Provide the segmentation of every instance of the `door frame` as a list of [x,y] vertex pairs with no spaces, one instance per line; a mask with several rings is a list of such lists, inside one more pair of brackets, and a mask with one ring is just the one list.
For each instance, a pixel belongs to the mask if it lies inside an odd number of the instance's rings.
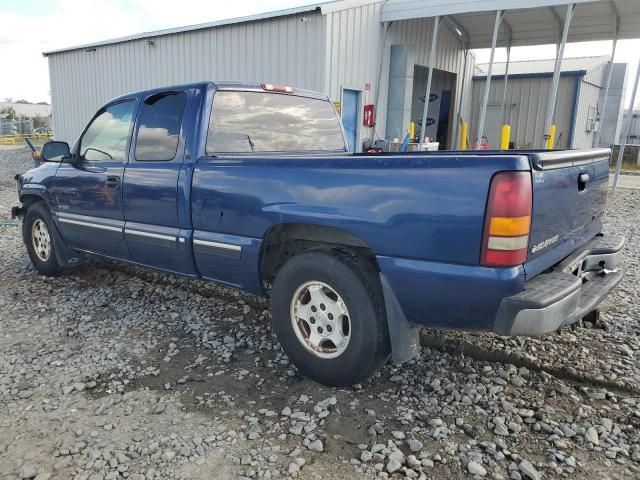
[[356,130],[355,149],[354,153],[358,153],[361,152],[361,126],[363,111],[362,113],[363,108],[362,101],[363,93],[363,89],[346,85],[342,85],[340,93],[340,120],[343,126],[344,131],[343,117],[344,107],[343,109],[344,101],[344,90],[349,90],[353,91],[357,93],[356,123]]

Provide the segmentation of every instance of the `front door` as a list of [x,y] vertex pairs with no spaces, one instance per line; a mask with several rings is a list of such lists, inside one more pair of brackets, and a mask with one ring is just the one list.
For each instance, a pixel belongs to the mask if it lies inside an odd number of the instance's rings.
[[349,152],[355,152],[357,147],[358,114],[359,106],[358,104],[359,92],[355,90],[347,89],[343,89],[343,95],[341,108],[343,125],[347,138]]
[[137,104],[135,98],[106,106],[97,113],[74,148],[72,163],[62,163],[57,171],[55,185],[58,208],[55,217],[62,235],[66,243],[73,247],[117,258],[129,258],[123,234],[124,221],[122,203],[122,183],[124,168],[127,160],[131,127]]
[[125,170],[123,200],[124,198],[125,237],[132,260],[141,263],[173,271],[194,273],[185,269],[191,262],[185,262],[186,250],[186,236],[182,234],[179,223],[179,178],[184,158],[185,140],[182,127],[184,113],[188,98],[187,91],[166,91],[151,95],[142,102],[136,124],[132,154]]

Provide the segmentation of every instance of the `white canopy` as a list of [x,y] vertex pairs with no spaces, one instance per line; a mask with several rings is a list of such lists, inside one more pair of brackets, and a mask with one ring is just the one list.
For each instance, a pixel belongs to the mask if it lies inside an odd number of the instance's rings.
[[446,17],[458,28],[462,37],[466,40],[468,48],[487,48],[491,46],[492,34],[496,10],[504,10],[504,15],[498,38],[497,46],[521,46],[559,43],[567,4],[577,3],[567,41],[572,42],[603,40],[640,38],[640,0],[430,0],[387,0],[382,8],[381,21],[385,22],[419,18]]

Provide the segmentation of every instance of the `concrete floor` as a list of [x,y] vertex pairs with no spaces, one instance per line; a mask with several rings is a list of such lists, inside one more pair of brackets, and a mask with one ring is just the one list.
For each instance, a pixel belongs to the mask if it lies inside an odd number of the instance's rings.
[[[618,178],[617,188],[640,189],[640,175],[620,175],[619,180]],[[610,174],[609,184],[613,186],[613,180],[614,176]]]

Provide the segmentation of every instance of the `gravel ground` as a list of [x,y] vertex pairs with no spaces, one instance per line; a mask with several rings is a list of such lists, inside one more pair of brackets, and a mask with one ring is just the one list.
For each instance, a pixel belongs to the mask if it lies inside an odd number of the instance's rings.
[[579,478],[600,479],[640,478],[640,412],[639,325],[640,191],[622,190],[608,206],[607,230],[627,235],[626,279],[602,306],[602,321],[538,339],[505,339],[490,335],[425,333],[421,358],[399,367],[389,364],[371,382],[351,389],[326,389],[302,377],[282,353],[270,326],[269,306],[264,300],[202,282],[192,281],[112,262],[95,260],[57,279],[37,276],[21,242],[18,225],[9,219],[9,208],[16,203],[13,175],[30,167],[30,157],[24,150],[0,150],[0,457],[0,479],[141,479],[398,478]]

